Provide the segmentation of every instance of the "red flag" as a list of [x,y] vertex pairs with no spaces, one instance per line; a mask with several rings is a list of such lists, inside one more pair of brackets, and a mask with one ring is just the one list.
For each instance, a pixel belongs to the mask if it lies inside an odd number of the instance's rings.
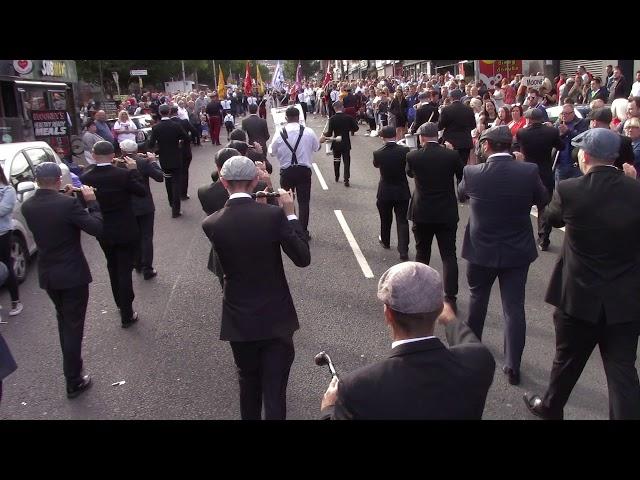
[[330,82],[333,80],[332,75],[331,68],[331,64],[329,61],[327,68],[327,70],[324,77],[322,85],[323,88]]
[[301,64],[299,63],[297,67],[296,75],[296,79],[294,84],[291,89],[290,93],[290,97],[296,99],[297,101],[297,97],[298,93],[302,90],[302,73]]
[[244,82],[244,93],[247,95],[252,95],[252,83],[249,66],[249,61],[247,61],[246,66],[246,70]]

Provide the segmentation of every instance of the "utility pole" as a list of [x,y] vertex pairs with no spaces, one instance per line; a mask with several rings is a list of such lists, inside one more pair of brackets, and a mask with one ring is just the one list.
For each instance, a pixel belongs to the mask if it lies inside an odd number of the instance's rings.
[[104,91],[103,77],[102,64],[102,60],[99,60],[99,67],[100,81],[100,85],[102,97],[103,101],[104,99],[105,94]]
[[186,90],[186,84],[185,69],[184,60],[181,60],[182,70],[182,74],[183,88],[185,92]]
[[213,70],[214,88],[215,91],[217,91],[217,75],[215,63],[215,60],[212,60]]

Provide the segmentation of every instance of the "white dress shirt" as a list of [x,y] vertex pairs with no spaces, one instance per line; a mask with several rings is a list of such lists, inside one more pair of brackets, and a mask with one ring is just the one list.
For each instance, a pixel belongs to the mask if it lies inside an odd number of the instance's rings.
[[[251,195],[248,194],[243,192],[240,192],[232,194],[229,196],[229,200],[235,199],[238,198],[251,198]],[[298,219],[297,215],[293,214],[287,216],[288,221],[289,220],[296,220]]]
[[404,344],[420,341],[428,339],[436,338],[438,337],[432,336],[429,336],[425,337],[414,338],[402,340],[392,342],[392,349]]
[[[303,132],[303,136],[296,151],[296,157],[299,164],[312,169],[312,161],[313,153],[320,149],[320,144],[317,136],[311,128],[305,127]],[[280,128],[274,135],[273,139],[268,148],[270,155],[277,158],[279,162],[281,170],[287,168],[291,165],[292,153],[283,140],[280,134]],[[284,127],[288,136],[287,141],[294,149],[299,135],[300,123],[295,123],[287,123]]]
[[631,95],[635,97],[636,96],[640,96],[640,81],[637,81],[632,84],[631,93]]

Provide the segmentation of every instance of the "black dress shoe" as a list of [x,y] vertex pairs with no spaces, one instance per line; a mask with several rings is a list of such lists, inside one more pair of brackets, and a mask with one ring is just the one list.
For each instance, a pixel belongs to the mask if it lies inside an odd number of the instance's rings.
[[80,395],[83,391],[87,390],[92,384],[92,380],[90,375],[85,375],[80,382],[75,385],[71,386],[67,385],[67,398],[75,398]]
[[534,415],[540,418],[547,420],[562,420],[562,416],[555,417],[549,413],[542,403],[542,398],[538,395],[530,395],[526,393],[523,395],[523,399],[528,410]]
[[520,383],[520,373],[515,371],[509,367],[505,366],[503,368],[503,372],[507,375],[509,383],[512,385],[519,385]]
[[143,278],[146,280],[148,280],[157,276],[157,271],[154,269],[148,269],[150,270],[145,270],[143,274]]
[[177,218],[181,216],[182,215],[182,211],[181,211],[177,213],[172,213],[172,218]]
[[386,249],[390,249],[390,245],[388,244],[386,244],[382,241],[381,236],[378,236],[378,242]]
[[181,197],[181,200],[185,201],[190,199],[190,197],[187,193],[187,195]]
[[139,320],[139,317],[137,312],[134,312],[133,316],[130,321],[125,322],[123,321],[121,326],[123,327],[121,328],[128,328],[134,324]]
[[547,242],[541,241],[543,242],[538,242],[538,246],[541,251],[548,251],[550,243],[551,242]]
[[350,186],[349,181],[350,180],[345,180],[344,183],[345,187],[349,187]]

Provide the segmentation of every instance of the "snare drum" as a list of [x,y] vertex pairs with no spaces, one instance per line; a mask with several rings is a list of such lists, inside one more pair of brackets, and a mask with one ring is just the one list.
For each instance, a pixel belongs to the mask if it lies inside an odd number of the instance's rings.
[[412,149],[416,149],[417,147],[417,134],[405,134],[405,142],[406,146]]

